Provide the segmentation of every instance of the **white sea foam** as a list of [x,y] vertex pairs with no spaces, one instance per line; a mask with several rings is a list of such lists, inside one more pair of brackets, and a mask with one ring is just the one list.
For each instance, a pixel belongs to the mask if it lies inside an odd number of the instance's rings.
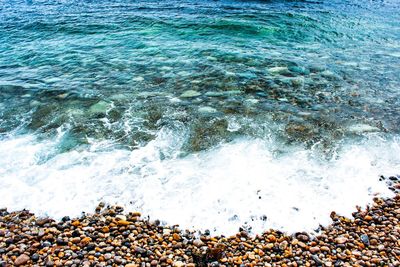
[[[327,160],[315,149],[282,146],[272,139],[268,140],[240,139],[230,143],[222,144],[206,152],[181,157],[180,149],[186,137],[185,131],[176,131],[164,128],[159,133],[157,138],[142,148],[131,151],[116,149],[110,143],[94,143],[88,148],[57,154],[57,141],[41,141],[31,134],[0,140],[0,206],[16,209],[27,208],[41,215],[60,217],[65,215],[76,216],[82,211],[92,212],[99,201],[122,205],[131,210],[138,210],[154,219],[158,218],[170,224],[179,224],[182,228],[209,229],[226,235],[234,233],[243,225],[251,226],[255,233],[271,228],[276,228],[287,232],[312,231],[321,224],[325,225],[330,222],[329,214],[333,210],[349,217],[357,204],[363,206],[371,201],[374,194],[387,196],[391,194],[384,184],[378,181],[379,174],[393,175],[400,167],[400,143],[393,138],[388,141],[373,135],[362,142],[343,144],[335,158]],[[267,221],[259,219],[266,215]]]

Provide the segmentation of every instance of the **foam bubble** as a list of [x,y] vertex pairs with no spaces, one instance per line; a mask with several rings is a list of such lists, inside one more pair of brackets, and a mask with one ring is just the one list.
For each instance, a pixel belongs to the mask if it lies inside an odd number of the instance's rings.
[[178,224],[183,228],[215,230],[219,234],[233,234],[242,226],[251,227],[253,232],[258,233],[273,227],[287,232],[312,231],[321,224],[326,225],[330,223],[329,213],[334,210],[349,217],[357,204],[363,206],[370,202],[374,195],[391,196],[390,192],[378,178],[380,174],[394,175],[400,164],[400,146],[396,137],[388,140],[372,135],[361,142],[343,142],[334,158],[326,159],[318,149],[306,149],[300,146],[284,146],[272,138],[267,140],[255,139],[238,139],[234,142],[222,144],[208,151],[182,156],[180,152],[186,138],[186,131],[163,128],[155,139],[143,147],[132,151],[117,149],[110,143],[94,143],[89,146],[60,154],[57,153],[57,140],[41,141],[33,135],[18,136],[0,141],[0,205],[12,209],[27,208],[41,215],[49,215],[59,218],[64,215],[77,216],[82,211],[92,212],[99,201],[122,205],[171,224]]

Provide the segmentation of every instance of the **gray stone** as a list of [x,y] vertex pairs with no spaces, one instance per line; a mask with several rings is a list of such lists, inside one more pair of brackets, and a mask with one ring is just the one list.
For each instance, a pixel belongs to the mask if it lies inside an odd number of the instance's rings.
[[369,246],[370,244],[369,238],[368,235],[364,234],[363,233],[360,237],[361,241],[365,244],[363,245]]

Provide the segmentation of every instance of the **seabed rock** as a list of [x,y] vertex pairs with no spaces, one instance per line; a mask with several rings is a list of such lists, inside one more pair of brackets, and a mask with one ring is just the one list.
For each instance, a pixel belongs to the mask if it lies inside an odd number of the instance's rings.
[[198,112],[204,114],[211,114],[219,112],[214,108],[207,106],[202,107],[198,108]]
[[349,128],[348,126],[348,131],[352,133],[358,133],[375,132],[379,132],[380,130],[379,128],[366,124],[357,124],[353,125],[352,124]]
[[186,91],[179,96],[182,98],[192,98],[196,97],[201,96],[201,93],[197,91],[193,90],[188,90]]
[[108,109],[110,104],[108,102],[102,101],[100,101],[95,104],[94,104],[89,108],[89,112],[92,114],[96,115],[103,114],[101,115],[106,114],[106,113]]

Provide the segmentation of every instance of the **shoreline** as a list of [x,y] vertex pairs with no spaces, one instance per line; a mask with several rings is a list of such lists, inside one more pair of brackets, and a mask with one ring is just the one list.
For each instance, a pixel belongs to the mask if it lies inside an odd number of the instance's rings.
[[332,224],[321,229],[319,235],[311,236],[306,233],[297,233],[289,236],[279,231],[269,230],[260,235],[250,236],[247,232],[242,231],[231,237],[212,236],[208,233],[195,234],[191,231],[181,230],[176,226],[161,226],[158,221],[148,221],[136,212],[124,213],[123,208],[118,206],[106,207],[101,203],[93,214],[85,214],[78,218],[72,219],[65,217],[59,221],[48,218],[37,218],[27,210],[11,212],[0,208],[0,266],[123,266],[127,267],[156,266],[288,266],[400,266],[400,203],[399,184],[388,179],[382,178],[397,195],[393,198],[375,198],[373,204],[362,211],[359,207],[353,214],[353,218],[346,218],[331,212]]

